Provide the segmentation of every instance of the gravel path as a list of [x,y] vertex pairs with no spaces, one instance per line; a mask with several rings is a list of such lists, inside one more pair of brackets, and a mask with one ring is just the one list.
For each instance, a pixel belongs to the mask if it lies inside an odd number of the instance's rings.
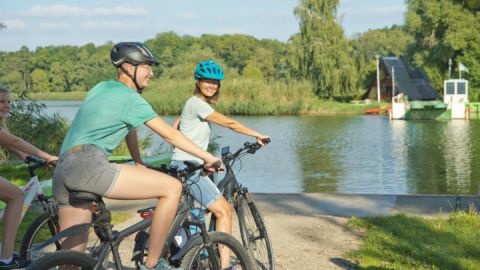
[[[313,216],[297,215],[278,213],[264,213],[264,217],[274,246],[276,269],[282,270],[321,269],[354,269],[351,263],[343,258],[343,254],[351,250],[358,248],[360,244],[357,233],[344,226],[348,219],[339,217],[327,216]],[[135,269],[134,264],[128,260],[131,258],[133,247],[133,236],[124,241],[119,248],[125,269]],[[115,226],[115,229],[121,229],[139,220],[139,218],[132,213],[133,217],[121,224]],[[233,232],[238,238],[238,230],[236,224]]]

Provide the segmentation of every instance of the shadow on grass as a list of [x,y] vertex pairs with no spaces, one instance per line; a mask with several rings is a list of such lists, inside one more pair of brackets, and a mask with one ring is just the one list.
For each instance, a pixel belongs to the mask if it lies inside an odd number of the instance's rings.
[[358,269],[358,266],[354,263],[346,259],[342,258],[330,258],[330,261],[334,264],[343,269],[349,270]]

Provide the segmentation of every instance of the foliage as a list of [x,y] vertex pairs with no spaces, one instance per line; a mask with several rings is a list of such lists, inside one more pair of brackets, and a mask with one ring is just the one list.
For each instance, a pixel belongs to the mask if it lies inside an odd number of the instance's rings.
[[375,56],[402,56],[413,43],[413,37],[405,31],[404,27],[397,26],[393,26],[388,28],[369,30],[363,33],[357,35],[350,41],[352,48],[353,59],[355,60],[358,72],[359,72],[359,84],[361,89],[366,89],[373,78],[372,75],[375,75],[376,63]]
[[[26,164],[12,165],[14,164],[0,164],[0,175],[8,180],[18,186],[22,186],[26,184],[30,178],[30,176]],[[46,179],[50,179],[53,174],[53,169],[40,168],[35,171],[38,176],[40,181]]]
[[[443,89],[443,81],[448,75],[448,58],[453,60],[453,73],[458,74],[457,65],[462,62],[470,71],[463,74],[470,82],[470,100],[480,100],[480,33],[472,29],[480,29],[480,0],[411,0],[406,2],[408,7],[405,17],[406,25],[366,31],[347,40],[335,14],[340,0],[300,0],[294,11],[299,23],[300,32],[291,36],[288,42],[266,39],[259,39],[246,35],[218,35],[206,34],[199,37],[181,36],[173,32],[160,33],[145,41],[161,64],[154,67],[155,84],[171,83],[175,79],[182,94],[172,104],[160,103],[165,106],[163,110],[171,112],[183,103],[184,93],[183,86],[192,85],[192,73],[197,62],[208,59],[214,59],[221,64],[226,74],[226,82],[236,79],[249,81],[244,85],[258,86],[272,83],[276,86],[289,87],[296,84],[304,85],[305,81],[311,86],[310,92],[320,98],[348,100],[358,96],[365,91],[375,74],[374,55],[403,56],[408,66],[424,68],[436,89]],[[26,46],[15,52],[0,52],[0,82],[16,93],[26,92],[31,93],[85,92],[100,81],[114,78],[115,72],[109,60],[109,51],[113,44],[109,43],[98,46],[90,43],[82,46],[55,46],[39,47],[31,52]],[[247,104],[233,110],[242,114],[255,114],[257,105]],[[275,113],[291,113],[301,109],[266,109]]]
[[[146,138],[142,139],[138,139],[138,146],[141,152],[141,156],[145,156],[146,154],[144,151],[152,146],[152,137],[150,133]],[[130,156],[130,152],[129,151],[126,143],[124,139],[119,146],[113,150],[112,155],[113,156]],[[158,150],[157,150],[153,153],[148,153],[148,156],[159,154],[162,153]]]
[[322,97],[343,96],[357,94],[357,72],[353,61],[350,56],[350,46],[344,35],[342,27],[336,22],[336,9],[339,3],[339,0],[301,0],[294,12],[299,21],[300,27],[300,33],[292,38],[293,54],[296,59],[293,59],[294,73],[297,77],[304,78],[312,81],[315,93]]
[[[52,154],[57,154],[65,136],[69,125],[67,121],[56,114],[52,116],[46,114],[44,110],[44,105],[34,101],[26,100],[23,94],[20,99],[12,103],[12,107],[8,121],[8,127],[11,133],[31,143],[41,149]],[[6,158],[4,154],[2,158]]]
[[[453,59],[453,72],[458,74],[458,64],[462,63],[469,69],[469,73],[464,73],[464,77],[470,81],[470,96],[471,100],[479,100],[480,90],[480,33],[472,29],[480,29],[479,1],[441,0],[412,0],[408,2],[408,10],[406,14],[406,29],[413,36],[415,41],[408,51],[409,60],[415,65],[424,67],[435,87],[439,89],[443,89],[443,80],[448,77],[448,60]],[[452,74],[454,78],[458,77]]]
[[427,219],[398,215],[391,217],[376,217],[354,218],[350,221],[350,225],[365,232],[363,238],[363,245],[359,250],[351,252],[348,256],[354,259],[360,269],[480,269],[480,260],[478,256],[480,249],[477,240],[480,236],[480,217],[474,210],[467,212],[459,212],[450,215],[448,219]]
[[[308,81],[296,82],[288,82],[246,79],[239,77],[224,81],[221,86],[220,93],[220,99],[215,109],[225,114],[234,115],[261,115],[298,114],[305,113],[311,110],[311,105],[318,99],[311,90],[311,85]],[[194,79],[184,80],[165,79],[160,81],[154,81],[144,93],[145,97],[157,112],[162,115],[171,114],[179,115],[186,100],[192,95],[194,87]]]

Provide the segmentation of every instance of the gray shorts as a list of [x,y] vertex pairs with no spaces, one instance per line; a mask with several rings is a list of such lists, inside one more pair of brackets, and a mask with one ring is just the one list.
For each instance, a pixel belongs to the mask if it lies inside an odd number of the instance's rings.
[[111,190],[117,180],[120,170],[120,165],[108,162],[108,156],[98,147],[94,145],[81,145],[72,148],[64,153],[59,157],[53,177],[53,194],[60,207],[70,206],[69,201],[69,191],[84,191],[94,193],[101,196],[107,195]]
[[[196,171],[195,173],[187,179],[187,183],[190,187],[190,192],[194,199],[198,202],[204,207],[208,208],[211,204],[218,200],[222,195],[221,193],[213,181],[207,176],[201,176],[200,171]],[[172,160],[169,165],[177,165],[179,170],[186,168],[186,166],[183,161],[177,160]],[[198,163],[194,161],[189,161],[191,162]]]

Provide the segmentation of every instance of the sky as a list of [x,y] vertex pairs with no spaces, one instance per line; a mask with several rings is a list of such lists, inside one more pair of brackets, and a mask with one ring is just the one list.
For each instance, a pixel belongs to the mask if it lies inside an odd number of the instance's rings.
[[[60,45],[83,45],[89,43],[100,45],[106,42],[135,41],[144,41],[154,37],[159,33],[172,31],[180,35],[199,36],[203,34],[244,34],[251,35],[259,39],[268,38],[285,42],[291,36],[299,31],[298,22],[293,13],[294,7],[298,5],[298,0],[178,0],[174,1],[154,0],[120,1],[116,0],[83,0],[79,1],[69,0],[0,0],[0,22],[6,23],[7,29],[0,30],[0,51],[16,51],[25,45],[32,50],[39,46]],[[372,29],[381,28],[395,24],[403,24],[406,5],[404,0],[340,0],[340,5],[336,13],[348,37]]]

